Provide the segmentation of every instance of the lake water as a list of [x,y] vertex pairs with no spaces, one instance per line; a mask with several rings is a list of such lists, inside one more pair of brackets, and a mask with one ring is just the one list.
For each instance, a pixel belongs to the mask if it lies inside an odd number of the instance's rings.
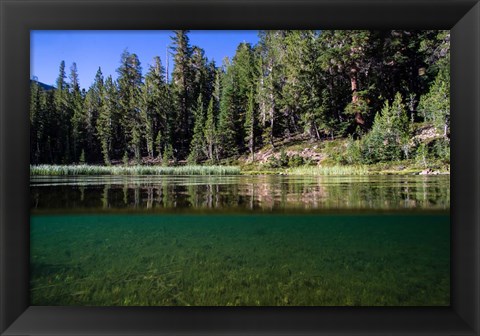
[[270,306],[444,306],[450,304],[450,176],[297,177],[272,175],[268,176],[155,176],[31,177],[31,305],[97,305],[106,306],[129,305],[154,306],[190,305],[205,306],[251,305]]

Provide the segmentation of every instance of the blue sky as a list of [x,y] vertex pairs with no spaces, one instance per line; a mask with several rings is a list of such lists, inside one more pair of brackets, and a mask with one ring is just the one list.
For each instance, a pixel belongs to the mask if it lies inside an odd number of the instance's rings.
[[[77,64],[81,88],[88,88],[93,82],[97,70],[100,66],[105,78],[109,75],[117,77],[116,70],[120,64],[121,53],[126,49],[131,53],[137,54],[140,60],[143,72],[146,73],[155,56],[160,56],[165,67],[166,48],[171,44],[172,31],[80,31],[76,30],[64,31],[51,30],[47,31],[31,31],[30,66],[30,77],[37,77],[39,81],[50,85],[54,84],[58,75],[60,61],[65,60],[67,76],[72,62]],[[196,45],[204,49],[206,57],[210,60],[214,59],[218,67],[225,56],[232,57],[239,43],[249,42],[255,45],[258,41],[258,31],[189,31],[190,45]],[[170,58],[170,72],[173,66]]]

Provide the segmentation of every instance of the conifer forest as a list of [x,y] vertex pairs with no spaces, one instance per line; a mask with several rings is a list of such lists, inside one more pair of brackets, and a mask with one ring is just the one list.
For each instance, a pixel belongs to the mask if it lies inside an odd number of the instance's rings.
[[[31,136],[31,164],[82,164],[96,165],[141,164],[169,166],[187,164],[225,165],[235,163],[256,164],[258,151],[268,148],[282,152],[278,157],[272,157],[265,165],[272,167],[311,165],[306,157],[290,157],[280,149],[291,139],[301,139],[307,143],[337,142],[337,148],[330,153],[329,160],[338,165],[373,164],[384,162],[407,160],[419,163],[436,162],[444,166],[449,164],[450,156],[450,64],[450,32],[434,30],[324,30],[320,31],[276,30],[259,32],[259,42],[254,45],[245,42],[238,45],[235,55],[218,64],[208,60],[202,47],[190,44],[188,31],[173,31],[171,47],[172,64],[158,56],[151,60],[142,60],[133,52],[126,50],[119,56],[116,78],[104,76],[100,67],[91,86],[82,90],[79,83],[80,74],[75,63],[67,65],[62,60],[54,88],[46,88],[37,80],[31,80],[30,122]],[[426,129],[434,133],[427,141],[421,136]],[[148,64],[148,71],[142,76],[142,64]]]

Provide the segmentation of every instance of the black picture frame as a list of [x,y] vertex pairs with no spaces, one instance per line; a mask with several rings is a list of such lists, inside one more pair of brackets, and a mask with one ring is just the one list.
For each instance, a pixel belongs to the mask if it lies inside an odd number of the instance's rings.
[[[4,335],[209,335],[215,334],[336,335],[480,335],[480,244],[480,193],[480,4],[475,0],[335,0],[223,0],[140,0],[101,0],[97,1],[55,0],[0,0],[1,47],[0,118],[0,220],[1,235],[0,312],[0,332]],[[451,211],[452,233],[451,307],[388,308],[268,307],[215,307],[138,307],[29,307],[29,107],[30,30],[42,29],[291,29],[451,29],[451,100],[452,114]]]

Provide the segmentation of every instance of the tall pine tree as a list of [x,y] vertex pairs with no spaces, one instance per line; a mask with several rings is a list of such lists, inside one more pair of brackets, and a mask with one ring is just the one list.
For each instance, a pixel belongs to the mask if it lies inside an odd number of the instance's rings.
[[108,76],[105,81],[101,96],[102,103],[99,107],[99,114],[96,127],[98,139],[101,145],[101,149],[104,163],[110,165],[115,153],[114,151],[115,147],[113,141],[119,137],[115,137],[115,132],[120,128],[118,97],[117,88],[111,76]]
[[173,127],[173,131],[175,135],[174,139],[174,146],[177,150],[176,156],[181,159],[187,158],[193,129],[194,117],[193,118],[194,94],[192,65],[192,49],[189,43],[188,31],[182,30],[177,30],[172,38],[173,45],[172,47],[174,62],[174,66],[172,74],[172,97],[173,105],[176,110],[176,114]]
[[[122,110],[120,122],[124,139],[115,139],[123,143],[124,155],[129,158],[133,157],[139,163],[142,155],[141,147],[143,136],[143,128],[141,124],[140,109],[140,93],[142,82],[142,74],[140,62],[136,54],[132,54],[125,50],[121,57],[121,65],[117,70],[118,76],[118,94],[120,106]],[[123,136],[118,133],[117,136]]]

